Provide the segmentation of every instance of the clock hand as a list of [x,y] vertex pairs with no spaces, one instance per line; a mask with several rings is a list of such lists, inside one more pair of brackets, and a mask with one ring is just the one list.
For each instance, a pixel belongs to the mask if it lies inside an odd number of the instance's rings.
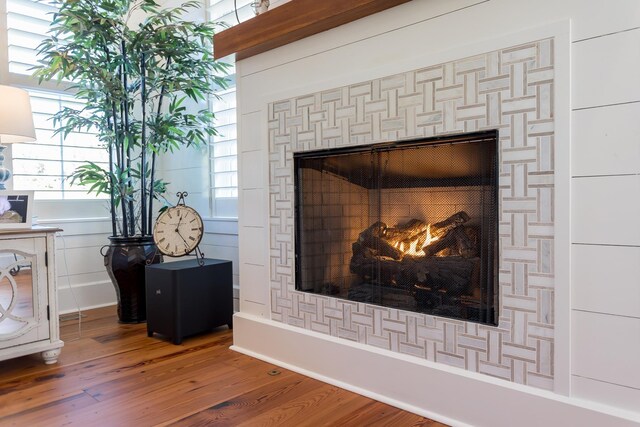
[[176,229],[176,232],[180,238],[181,238],[184,243],[186,248],[189,248],[189,245],[182,235],[180,233],[178,229]]

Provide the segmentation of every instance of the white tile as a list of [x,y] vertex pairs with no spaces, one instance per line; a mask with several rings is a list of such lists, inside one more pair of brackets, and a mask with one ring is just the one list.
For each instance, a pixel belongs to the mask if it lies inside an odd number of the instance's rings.
[[637,283],[640,279],[640,248],[636,247],[604,246],[590,245],[572,245],[572,308],[576,309],[628,316],[640,317],[640,287]]
[[640,80],[637,75],[637,71],[640,67],[640,29],[629,31],[582,41],[573,45],[573,52],[572,75],[573,79],[572,92],[572,108],[581,108],[620,103],[640,100]]
[[636,219],[640,217],[640,186],[640,176],[614,176],[610,177],[600,177],[576,178],[572,179],[573,194],[572,199],[572,243],[580,243],[612,244],[623,245],[640,245],[640,222]]
[[574,111],[572,115],[572,175],[579,176],[640,173],[640,167],[640,107],[640,103],[636,103]]
[[640,388],[640,369],[638,369],[638,360],[640,360],[640,319],[584,312],[573,310],[572,315],[572,374],[628,387]]
[[602,404],[606,404],[618,408],[638,412],[640,397],[640,389],[626,387],[577,376],[572,376],[571,380],[573,397],[588,400]]

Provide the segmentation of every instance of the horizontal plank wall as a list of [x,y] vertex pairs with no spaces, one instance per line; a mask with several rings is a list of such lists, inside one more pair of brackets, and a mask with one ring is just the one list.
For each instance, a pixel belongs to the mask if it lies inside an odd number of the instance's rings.
[[[106,272],[102,255],[100,253],[101,248],[108,243],[111,227],[109,218],[88,218],[44,219],[38,221],[42,225],[53,226],[62,229],[56,236],[59,307],[61,314],[98,307],[117,304],[115,290]],[[238,289],[239,277],[237,219],[214,219],[204,217],[205,233],[200,247],[206,257],[231,260],[233,264],[234,306],[238,310]]]
[[[444,61],[460,59],[446,54],[468,44],[566,20],[571,21],[571,112],[571,158],[569,162],[571,193],[571,226],[558,232],[571,233],[571,262],[555,268],[564,268],[566,280],[557,286],[571,294],[562,307],[568,314],[572,333],[561,341],[567,343],[562,356],[571,358],[571,366],[562,375],[570,387],[565,390],[566,394],[605,409],[630,411],[640,421],[640,387],[621,362],[640,359],[636,321],[640,321],[637,305],[637,268],[640,243],[637,224],[640,164],[639,136],[637,114],[640,103],[640,88],[636,74],[640,64],[640,2],[629,0],[612,2],[569,0],[561,2],[546,0],[535,2],[504,0],[435,0],[412,2],[238,63],[241,169],[258,161],[268,162],[266,118],[268,102],[320,91],[420,68],[419,58]],[[240,183],[240,248],[241,312],[254,319],[267,318],[272,302],[264,290],[273,278],[276,267],[260,257],[244,258],[242,246],[246,233],[263,233],[257,240],[268,251],[270,238],[264,219],[269,216],[268,185],[266,180],[249,188]],[[608,276],[600,266],[608,261],[622,268]],[[611,354],[597,350],[599,341],[610,344]],[[606,221],[608,217],[611,233],[596,229]],[[627,302],[619,302],[624,292],[630,292]],[[305,82],[309,74],[317,78]],[[622,223],[629,221],[626,231]]]
[[618,5],[619,12],[627,15],[621,24],[600,33],[578,35],[573,44],[573,172],[573,195],[572,306],[573,310],[572,329],[572,388],[573,395],[640,412],[640,370],[631,368],[640,357],[640,224],[634,220],[640,213],[640,130],[640,82],[636,71],[640,66],[640,4],[636,2],[625,7]]
[[100,250],[102,246],[108,243],[108,237],[111,233],[111,225],[108,216],[108,204],[102,200],[36,200],[34,204],[34,215],[38,225],[57,227],[63,231],[56,233],[56,261],[59,312],[64,313],[95,307],[115,304],[116,294],[106,272]]

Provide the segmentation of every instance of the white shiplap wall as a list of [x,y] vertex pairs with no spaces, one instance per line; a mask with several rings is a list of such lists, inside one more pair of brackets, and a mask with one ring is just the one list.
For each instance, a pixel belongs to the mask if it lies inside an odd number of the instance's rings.
[[62,229],[56,236],[56,259],[58,279],[59,312],[66,313],[101,306],[115,304],[116,294],[106,272],[99,249],[108,242],[108,236],[112,233],[106,202],[102,201],[76,200],[55,201],[51,200],[37,200],[34,205],[34,215],[40,225],[55,227]]
[[640,214],[640,83],[636,71],[640,65],[640,2],[611,2],[622,21],[618,27],[608,28],[600,33],[574,34],[573,52],[572,147],[572,277],[572,391],[575,396],[591,399],[640,412],[640,369],[636,368],[640,355],[640,224],[637,220]]
[[[640,419],[640,371],[636,366],[640,353],[640,224],[637,220],[640,210],[640,84],[637,74],[640,64],[640,3],[636,0],[576,0],[531,2],[523,0],[417,0],[387,11],[243,61],[238,66],[240,133],[240,242],[246,241],[251,234],[253,244],[267,252],[269,236],[266,227],[268,186],[264,169],[245,171],[257,162],[267,165],[265,101],[273,94],[284,94],[279,99],[339,86],[334,80],[359,81],[403,71],[398,64],[410,64],[413,57],[431,52],[437,57],[470,44],[560,22],[571,22],[571,162],[562,165],[565,174],[571,166],[571,252],[570,265],[555,265],[568,279],[557,284],[558,293],[571,289],[571,301],[564,299],[562,321],[571,323],[570,336],[558,344],[571,365],[558,380],[571,386],[562,393],[609,407],[630,411]],[[241,250],[241,312],[250,316],[267,317],[269,310],[269,265],[259,251]],[[303,64],[313,64],[314,57],[321,58],[340,71],[340,78],[325,76],[304,83],[300,77]],[[367,69],[358,69],[350,60],[356,56]],[[360,48],[372,44],[378,47],[374,50]]]

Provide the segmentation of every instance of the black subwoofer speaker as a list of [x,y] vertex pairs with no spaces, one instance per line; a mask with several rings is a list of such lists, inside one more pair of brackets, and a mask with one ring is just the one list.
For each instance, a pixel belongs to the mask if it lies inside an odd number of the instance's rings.
[[232,284],[232,261],[212,259],[204,259],[204,265],[200,266],[194,258],[182,261],[151,265],[146,266],[146,286],[147,332],[150,337],[157,333],[170,337],[175,345],[180,344],[184,337],[204,332],[225,324],[232,328],[233,305]]

